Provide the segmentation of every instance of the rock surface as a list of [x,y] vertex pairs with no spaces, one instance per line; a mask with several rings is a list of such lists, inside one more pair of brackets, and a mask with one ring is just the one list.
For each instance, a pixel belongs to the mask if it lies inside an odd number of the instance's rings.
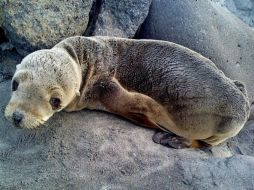
[[72,0],[63,2],[59,0],[55,1],[50,0],[33,2],[26,0],[10,1],[4,0],[0,2],[0,28],[2,25],[7,37],[21,55],[25,55],[35,50],[45,48],[49,48],[65,38],[76,35],[107,35],[123,37],[133,37],[135,34],[138,28],[144,21],[148,13],[150,4],[152,0],[123,0],[119,1],[109,0],[86,0],[78,1]]
[[[241,81],[246,85],[251,104],[254,102],[254,87],[253,83],[254,79],[254,66],[253,62],[254,54],[254,30],[250,28],[224,7],[222,7],[215,1],[207,1],[209,0],[200,1],[180,0],[182,1],[168,0],[154,0],[151,6],[149,14],[147,18],[136,36],[138,38],[143,38],[165,40],[174,42],[182,45],[194,50],[211,59],[225,74],[227,76],[232,79]],[[252,112],[254,113],[254,108]]]
[[101,0],[97,0],[96,3],[95,8],[93,11],[93,17],[91,21],[93,23],[87,30],[87,35],[104,35],[108,36],[127,37],[133,37],[135,34],[138,28],[144,21],[148,13],[150,4],[152,0],[120,0],[122,1],[109,0],[105,1]]
[[5,106],[10,96],[10,81],[0,83],[0,175],[0,189],[4,190],[11,189],[38,189],[42,190],[51,189],[220,189],[252,189],[254,185],[254,124],[250,124],[236,137],[218,147],[203,149],[188,149],[176,150],[153,143],[152,138],[154,131],[134,125],[129,122],[112,115],[93,111],[83,111],[72,113],[58,113],[44,126],[36,130],[23,130],[12,127],[4,118],[3,114]]
[[233,13],[237,16],[247,24],[252,27],[254,27],[254,1],[252,0],[218,0],[218,1],[221,5],[226,7]]
[[75,35],[80,35],[84,33],[88,23],[89,16],[89,12],[92,5],[92,0],[79,1],[71,0],[62,2],[61,0],[54,0],[56,1],[49,0],[32,2],[28,0],[15,0],[7,1],[3,0],[0,4],[3,8],[2,19],[3,17],[3,27],[6,33],[7,37],[13,44],[17,49],[20,54],[24,55],[34,50],[53,46],[64,38]]

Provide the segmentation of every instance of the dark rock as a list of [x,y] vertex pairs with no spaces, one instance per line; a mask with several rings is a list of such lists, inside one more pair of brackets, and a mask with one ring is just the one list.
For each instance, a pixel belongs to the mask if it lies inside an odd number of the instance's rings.
[[0,30],[0,44],[4,42],[8,41],[6,37],[3,29],[1,27]]
[[[19,55],[16,50],[14,46],[10,43],[6,37],[3,29],[1,27],[0,29],[0,82],[11,79],[16,69],[16,65],[19,64],[23,56]],[[1,2],[0,4],[1,6]]]
[[171,0],[154,0],[151,6],[149,14],[137,35],[136,38],[141,38],[165,40],[174,42],[180,44],[200,53],[212,60],[230,79],[242,81],[246,85],[250,102],[254,102],[254,87],[253,83],[254,79],[254,66],[253,62],[254,56],[254,31],[236,17],[224,7],[222,7],[216,2],[208,0],[197,1],[183,0],[179,1]]
[[13,46],[13,45],[7,42],[0,44],[0,82],[11,79],[16,69],[16,65],[20,63],[23,57],[24,56],[19,55]]

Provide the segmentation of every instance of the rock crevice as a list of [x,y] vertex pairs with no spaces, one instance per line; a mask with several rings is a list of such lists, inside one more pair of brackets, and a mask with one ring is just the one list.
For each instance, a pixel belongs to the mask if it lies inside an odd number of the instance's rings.
[[91,8],[89,15],[89,19],[88,24],[86,30],[84,34],[84,36],[92,36],[94,32],[95,28],[95,25],[97,21],[99,15],[101,11],[102,1],[104,0],[94,0],[94,1]]
[[0,44],[6,42],[8,42],[8,40],[5,34],[4,29],[0,27]]

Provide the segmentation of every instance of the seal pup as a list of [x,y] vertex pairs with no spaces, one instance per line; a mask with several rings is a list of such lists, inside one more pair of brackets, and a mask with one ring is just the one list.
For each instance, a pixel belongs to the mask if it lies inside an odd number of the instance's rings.
[[17,68],[12,80],[12,95],[5,111],[6,118],[19,128],[35,128],[46,121],[56,112],[63,110],[70,112],[81,110],[85,108],[102,110],[122,116],[142,126],[161,129],[165,131],[157,133],[153,138],[154,142],[176,148],[197,147],[208,145],[216,145],[237,134],[244,125],[249,115],[250,106],[244,85],[240,82],[229,79],[208,59],[197,53],[187,48],[170,42],[151,40],[138,40],[110,37],[86,37],[76,36],[65,39],[50,49],[35,51],[24,58]]

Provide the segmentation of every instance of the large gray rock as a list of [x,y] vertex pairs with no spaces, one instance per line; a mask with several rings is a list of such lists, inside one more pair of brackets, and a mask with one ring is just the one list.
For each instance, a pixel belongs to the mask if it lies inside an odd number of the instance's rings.
[[34,50],[42,48],[50,47],[67,37],[77,35],[81,35],[85,32],[89,18],[89,13],[93,0],[85,0],[81,1],[71,0],[67,1],[55,0],[56,1],[48,0],[41,1],[19,0],[13,0],[9,1],[5,0],[1,0],[0,5],[3,11],[0,15],[0,22],[2,16],[2,24],[8,38],[11,42],[17,48],[18,52],[24,55]]
[[97,2],[94,9],[92,13],[93,17],[91,19],[91,24],[87,30],[86,35],[103,35],[108,36],[129,37],[133,37],[135,34],[138,28],[144,21],[148,13],[150,4],[152,0],[123,0],[119,1],[111,0],[105,1],[95,1]]
[[235,138],[217,147],[210,149],[190,149],[176,150],[153,143],[152,138],[154,131],[137,126],[110,114],[88,111],[83,111],[72,113],[66,113],[62,112],[56,115],[44,126],[36,130],[23,130],[12,127],[3,117],[4,108],[10,96],[10,81],[0,83],[0,186],[0,190],[15,189],[38,189],[42,190],[51,189],[214,189],[218,190],[233,189],[253,189],[254,185],[254,129],[254,125],[250,124]]
[[211,59],[229,78],[242,81],[246,85],[251,104],[254,102],[254,87],[253,83],[254,79],[254,30],[249,27],[224,7],[222,7],[217,2],[208,0],[197,1],[193,0],[183,0],[179,1],[171,0],[154,0],[152,3],[149,14],[136,37],[141,38],[155,39],[171,41],[180,44],[196,51]]
[[109,0],[105,1],[101,0],[86,0],[78,1],[72,0],[63,2],[59,0],[54,1],[50,0],[32,2],[28,0],[21,0],[13,1],[2,0],[0,3],[0,24],[4,29],[7,37],[21,55],[25,55],[37,49],[49,48],[65,38],[76,35],[106,35],[124,37],[133,37],[135,34],[138,28],[144,21],[148,13],[150,4],[152,0],[123,0],[119,1]]

